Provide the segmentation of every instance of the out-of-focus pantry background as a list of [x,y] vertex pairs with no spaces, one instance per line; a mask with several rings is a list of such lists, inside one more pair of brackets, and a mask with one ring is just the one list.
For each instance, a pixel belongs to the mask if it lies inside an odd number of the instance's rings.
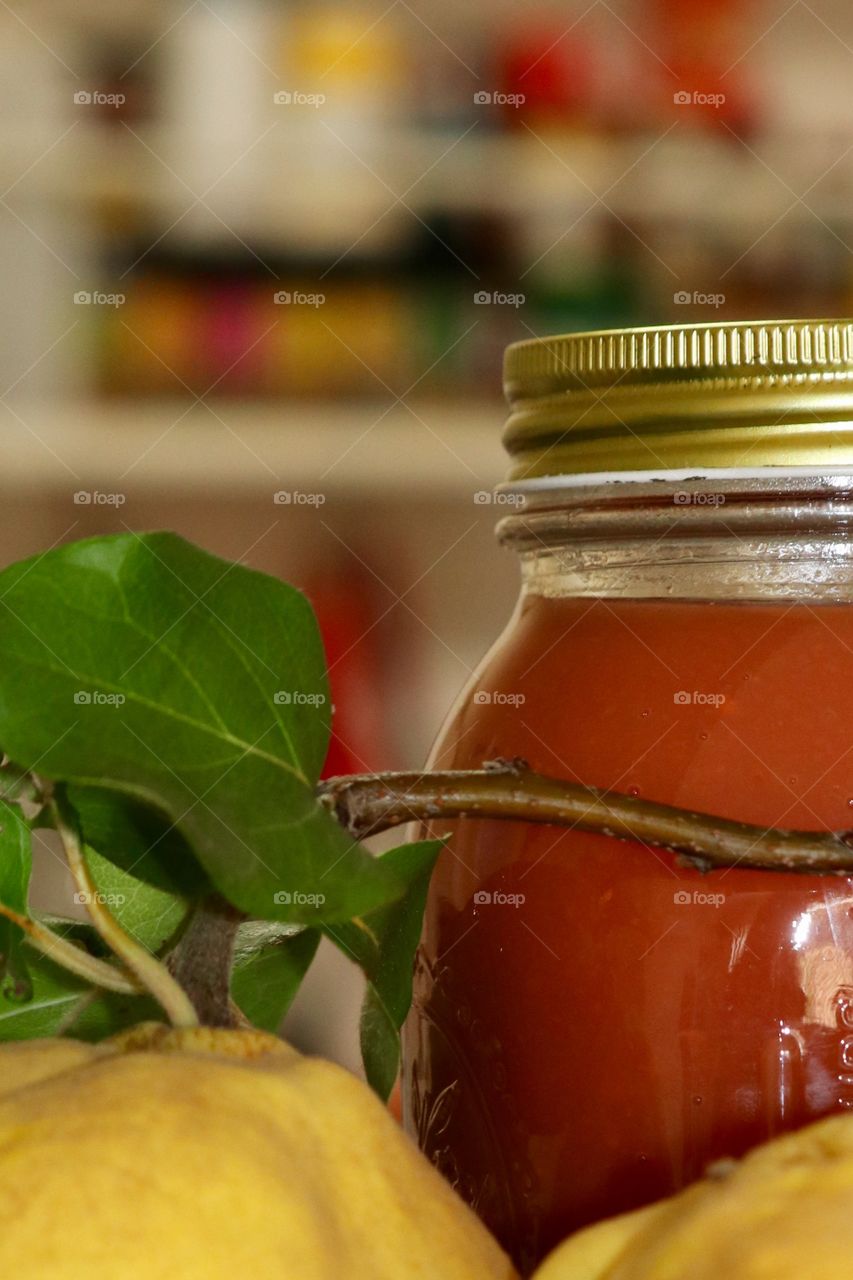
[[559,4],[432,0],[193,0],[13,0],[0,6],[0,562],[107,529],[171,527],[211,549],[296,581],[315,601],[329,652],[337,717],[330,772],[418,765],[451,699],[509,613],[516,589],[515,565],[493,544],[491,487],[501,478],[500,358],[506,342],[564,329],[776,315],[840,315],[853,311],[853,13],[843,0],[769,4],[761,0],[582,0]]

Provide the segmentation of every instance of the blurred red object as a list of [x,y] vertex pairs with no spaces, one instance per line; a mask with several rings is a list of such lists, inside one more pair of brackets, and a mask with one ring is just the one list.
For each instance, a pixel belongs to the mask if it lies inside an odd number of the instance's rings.
[[322,777],[378,770],[386,766],[388,734],[382,684],[382,654],[380,650],[377,623],[386,606],[378,596],[375,580],[363,568],[323,570],[308,582],[306,592],[317,614],[326,653],[333,706],[332,735]]
[[498,78],[502,92],[512,100],[505,107],[505,121],[510,124],[524,121],[541,125],[566,125],[582,122],[590,113],[595,77],[594,55],[590,42],[577,32],[567,33],[564,23],[541,19],[534,24],[513,27],[507,34],[497,56]]
[[657,31],[655,46],[671,75],[666,77],[666,89],[676,107],[685,107],[684,122],[704,127],[723,124],[739,134],[750,132],[755,122],[755,108],[749,88],[746,68],[741,66],[741,59],[751,46],[744,29],[744,18],[753,6],[736,0],[657,0]]

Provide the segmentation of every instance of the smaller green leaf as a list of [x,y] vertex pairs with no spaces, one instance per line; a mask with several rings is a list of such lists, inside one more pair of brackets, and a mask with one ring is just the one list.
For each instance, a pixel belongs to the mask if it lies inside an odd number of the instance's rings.
[[[0,799],[0,902],[22,915],[28,914],[28,894],[32,863],[32,841],[30,829],[17,806]],[[29,998],[31,987],[22,953],[24,935],[21,929],[10,920],[0,917],[0,973],[3,979],[3,995],[16,1001]]]
[[2,990],[5,998],[15,1003],[27,1002],[32,996],[32,982],[29,972],[27,957],[22,940],[12,942],[9,950]]
[[405,894],[395,902],[352,921],[323,926],[323,932],[361,967],[367,979],[367,988],[361,1016],[360,1033],[362,1057],[368,1082],[383,1100],[389,1096],[399,1070],[400,1056],[400,1030],[410,1007],[412,995],[414,956],[420,937],[430,876],[444,842],[432,839],[401,846],[383,855],[382,862],[388,860],[408,885]]
[[160,813],[136,800],[116,791],[90,786],[70,786],[65,789],[67,798],[75,812],[86,844],[129,874],[168,893],[199,898],[210,889],[210,882],[181,833]]
[[[32,997],[23,1004],[3,993],[0,997],[0,1043],[67,1034],[75,1038],[96,1041],[145,1019],[161,1019],[162,1015],[153,1001],[146,997],[124,996],[113,993],[95,992],[82,980],[56,964],[40,953],[28,947],[27,956],[32,986]],[[56,932],[78,936],[84,931],[53,924]]]
[[72,1038],[96,1043],[144,1021],[164,1021],[163,1011],[152,997],[124,995],[111,992],[99,992],[92,997],[90,992],[89,998],[81,1004],[76,1018],[71,1009],[61,1027],[62,1034]]
[[15,1041],[53,1035],[62,1022],[87,989],[85,983],[57,966],[38,953],[31,950],[28,957],[32,991],[31,998],[25,1003],[9,998],[5,991],[0,995],[0,1042]]
[[399,1070],[401,1054],[400,1027],[394,1020],[373,983],[368,983],[361,1012],[360,1023],[360,1043],[363,1063],[368,1083],[383,1101],[387,1101],[393,1089]]
[[231,989],[234,1001],[253,1025],[273,1033],[277,1031],[295,996],[316,952],[321,937],[319,929],[308,928],[294,932],[292,928],[250,921],[239,929],[235,950]]
[[124,929],[149,950],[156,953],[174,936],[188,914],[189,904],[186,899],[135,878],[93,849],[87,847],[86,858],[92,876],[109,909]]
[[[8,983],[0,999],[0,1042],[66,1034],[85,1040],[99,1040],[146,1019],[162,1020],[163,1014],[155,1002],[146,996],[125,995],[94,990],[84,981],[28,946],[25,953],[32,978],[31,997],[21,1004],[21,997]],[[87,849],[87,861],[98,891],[123,927],[152,952],[160,951],[178,931],[189,909],[187,901],[135,879],[93,850]],[[94,955],[104,955],[106,948],[95,931],[88,923],[52,917],[48,922],[53,931],[82,945]],[[22,958],[20,949],[13,954],[17,963]]]
[[[152,998],[97,991],[41,954],[28,949],[34,986],[31,1000],[23,1005],[0,993],[0,1042],[63,1035],[96,1042],[145,1020],[163,1021],[163,1012]],[[237,1004],[254,1025],[275,1033],[295,994],[318,946],[319,932],[314,930],[293,931],[290,927],[250,921],[239,929],[231,990]],[[85,924],[53,919],[49,922],[54,931],[85,945],[95,955],[104,951],[96,932]],[[140,916],[135,936],[153,947],[175,917],[172,913],[151,911]],[[146,903],[153,904],[150,886],[142,886]],[[129,927],[134,914],[125,913],[124,926]],[[98,855],[89,855],[94,872]]]

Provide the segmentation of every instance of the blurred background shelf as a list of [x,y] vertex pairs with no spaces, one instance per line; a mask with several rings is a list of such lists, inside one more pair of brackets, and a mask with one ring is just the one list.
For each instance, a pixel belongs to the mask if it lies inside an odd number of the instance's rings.
[[[0,347],[0,389],[24,375],[28,394],[160,398],[187,386],[200,395],[212,384],[242,398],[371,398],[384,383],[398,396],[495,397],[501,350],[510,340],[563,329],[770,314],[841,314],[852,309],[853,147],[849,129],[850,11],[841,0],[779,10],[770,1],[617,0],[607,5],[541,2],[520,13],[509,2],[383,6],[376,0],[222,0],[183,7],[173,0],[122,6],[31,1],[25,16],[1,15],[0,137],[0,263],[10,324]],[[274,300],[282,292],[323,301],[284,308]],[[74,303],[80,294],[121,299],[120,305]]]
[[[193,217],[188,228],[175,227],[178,240],[214,244],[236,233],[271,247],[293,247],[295,235],[309,249],[314,241],[324,249],[352,225],[354,213],[383,217],[395,196],[405,194],[401,212],[427,217],[438,211],[537,219],[553,213],[569,218],[691,219],[732,238],[751,226],[764,230],[777,215],[802,223],[817,218],[848,227],[853,220],[853,154],[838,158],[838,135],[803,135],[792,155],[790,135],[685,134],[676,121],[669,127],[617,136],[561,129],[499,133],[477,122],[452,129],[427,129],[391,123],[382,127],[380,148],[354,156],[347,134],[322,118],[290,121],[271,108],[266,132],[221,184],[230,208],[228,227],[214,214]],[[166,225],[183,216],[205,186],[186,182],[186,158],[168,126],[94,125],[72,121],[60,144],[49,130],[37,138],[0,137],[0,181],[14,182],[39,146],[56,148],[50,166],[36,165],[26,190],[42,199],[69,202],[81,212],[131,206]],[[310,187],[287,183],[286,175],[311,169]],[[823,155],[833,171],[810,192]]]
[[311,506],[310,495],[381,500],[459,500],[470,504],[475,493],[492,488],[500,479],[503,465],[497,435],[503,412],[500,402],[443,403],[413,402],[410,407],[310,403],[300,407],[212,401],[205,406],[172,401],[16,404],[0,411],[3,447],[0,487],[65,494],[76,489],[163,495],[195,492],[215,499],[222,494],[265,497],[269,504],[284,484],[293,504]]

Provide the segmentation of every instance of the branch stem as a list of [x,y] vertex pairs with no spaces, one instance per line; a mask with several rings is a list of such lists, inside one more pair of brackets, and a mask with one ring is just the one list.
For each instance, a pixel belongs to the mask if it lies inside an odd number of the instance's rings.
[[479,770],[363,775],[330,779],[320,787],[320,799],[353,836],[360,839],[410,821],[437,822],[448,819],[469,818],[546,823],[633,841],[681,855],[703,869],[739,867],[802,873],[853,874],[853,831],[817,832],[769,829],[553,778],[531,771],[524,761],[492,761]]

